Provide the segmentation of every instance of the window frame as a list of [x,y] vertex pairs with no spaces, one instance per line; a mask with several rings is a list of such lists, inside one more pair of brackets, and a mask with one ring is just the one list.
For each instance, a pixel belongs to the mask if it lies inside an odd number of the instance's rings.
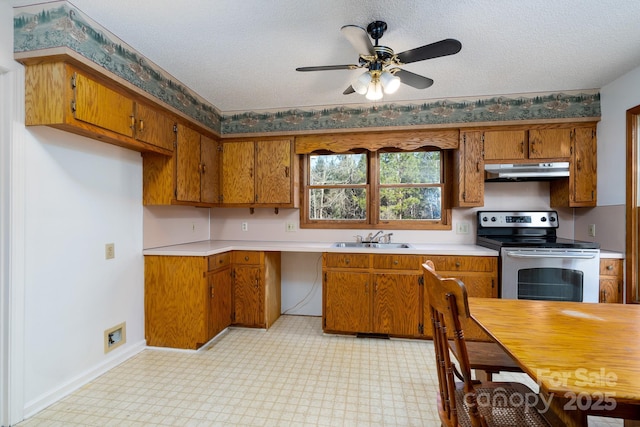
[[[300,229],[367,229],[452,230],[451,221],[452,213],[450,200],[451,184],[451,158],[449,151],[436,147],[425,147],[410,150],[398,149],[365,150],[367,157],[367,183],[363,186],[366,190],[367,198],[367,218],[363,220],[310,220],[309,190],[313,188],[342,187],[354,188],[363,187],[355,185],[315,186],[310,185],[310,155],[354,154],[357,152],[352,151],[339,153],[322,151],[302,154],[301,169],[301,191],[302,206],[300,210]],[[380,152],[414,152],[417,151],[440,151],[441,173],[441,181],[438,185],[430,184],[401,184],[396,188],[407,187],[430,187],[437,186],[441,187],[441,218],[437,220],[380,220],[380,188],[397,187],[389,184],[380,185]]]

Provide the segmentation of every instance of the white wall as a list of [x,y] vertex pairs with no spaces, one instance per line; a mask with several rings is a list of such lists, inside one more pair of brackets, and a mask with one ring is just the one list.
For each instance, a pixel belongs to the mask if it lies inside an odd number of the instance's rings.
[[598,126],[598,206],[625,204],[625,194],[626,184],[625,180],[626,164],[626,110],[640,104],[640,93],[637,89],[640,85],[640,66],[605,86],[601,90],[601,121]]
[[[144,342],[144,310],[142,238],[142,167],[139,153],[45,127],[25,129],[26,160],[25,215],[25,407],[26,415],[57,399],[67,391],[91,378],[122,356],[140,349]],[[126,321],[127,344],[104,355],[104,331]],[[115,243],[115,259],[105,260],[105,243]]]
[[[13,70],[2,77],[1,115],[3,127],[0,137],[2,144],[2,205],[3,224],[9,215],[10,234],[2,234],[3,274],[7,263],[10,271],[9,284],[3,275],[3,295],[10,295],[9,314],[9,328],[3,323],[3,336],[8,329],[11,340],[10,355],[10,405],[3,405],[2,424],[9,425],[29,416],[141,350],[144,344],[144,328],[142,232],[142,162],[139,153],[45,127],[24,128],[24,69],[13,61],[13,11],[5,1],[0,1],[0,68]],[[104,330],[126,321],[127,343],[105,355],[103,344]],[[105,243],[115,243],[115,260],[105,260],[104,248]],[[3,371],[3,391],[9,382]],[[11,414],[7,415],[7,406],[11,406]],[[3,367],[6,362],[3,350]]]
[[146,206],[144,209],[143,221],[144,227],[143,231],[144,239],[143,245],[145,249],[178,244],[205,240],[209,240],[210,232],[210,209],[185,206]]

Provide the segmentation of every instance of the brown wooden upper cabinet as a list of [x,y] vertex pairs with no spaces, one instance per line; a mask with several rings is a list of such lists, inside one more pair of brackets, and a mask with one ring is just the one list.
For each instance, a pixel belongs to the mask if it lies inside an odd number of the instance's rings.
[[287,207],[298,207],[298,159],[293,150],[293,139],[289,138],[272,139],[227,140],[222,143],[222,169],[221,181],[223,206]]
[[178,124],[176,128],[176,149],[173,157],[167,157],[149,153],[143,154],[143,205],[159,205],[182,204],[198,206],[213,206],[218,203],[220,192],[219,158],[218,141],[182,124]]
[[570,177],[551,181],[550,186],[550,201],[551,207],[594,207],[597,203],[597,152],[596,131],[595,127],[577,127],[571,130],[570,161]]
[[173,150],[175,120],[168,114],[133,95],[105,77],[64,62],[46,62],[35,64],[28,64],[25,69],[25,124],[29,126],[34,125],[47,125],[137,151],[170,155]]
[[484,160],[482,150],[482,132],[476,131],[462,131],[460,134],[460,142],[458,150],[454,150],[453,157],[453,163],[454,175],[452,184],[453,190],[452,204],[456,207],[472,207],[484,205]]
[[492,130],[483,132],[484,154],[485,161],[503,161],[550,160],[566,160],[570,159],[571,136],[572,128],[556,128],[550,129],[510,130]]

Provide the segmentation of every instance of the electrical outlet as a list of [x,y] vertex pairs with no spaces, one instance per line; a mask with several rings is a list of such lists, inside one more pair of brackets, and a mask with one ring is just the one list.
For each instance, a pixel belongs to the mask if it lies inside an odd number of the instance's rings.
[[286,225],[286,232],[295,232],[296,230],[296,223],[294,222],[286,222],[285,227]]
[[111,259],[115,258],[115,244],[113,243],[107,243],[109,244],[105,244],[105,259]]
[[595,226],[595,224],[589,224],[588,229],[588,235],[592,237],[595,237],[596,233]]
[[241,230],[245,232],[248,231],[248,222],[242,222],[241,225]]
[[467,221],[459,221],[456,226],[456,234],[469,234],[470,230],[470,223]]

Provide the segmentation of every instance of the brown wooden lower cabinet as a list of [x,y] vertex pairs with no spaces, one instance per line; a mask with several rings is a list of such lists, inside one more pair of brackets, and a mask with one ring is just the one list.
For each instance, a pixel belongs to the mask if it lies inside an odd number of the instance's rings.
[[145,338],[149,346],[196,349],[205,344],[231,324],[254,327],[270,327],[280,315],[280,252],[234,251],[210,256],[145,256]]
[[207,257],[149,256],[145,256],[145,337],[148,345],[153,346],[189,349],[198,349],[213,337],[209,331],[210,299],[209,281],[207,277],[208,266]]
[[600,293],[599,303],[623,303],[623,285],[624,281],[623,270],[623,266],[624,260],[620,259],[600,259],[600,277],[599,281]]
[[[327,332],[356,334],[361,333],[383,334],[393,336],[420,338],[432,337],[430,314],[422,279],[422,265],[428,258],[435,262],[437,272],[447,277],[457,277],[464,281],[470,296],[497,297],[497,257],[408,255],[329,253],[323,253],[323,329]],[[466,326],[466,332],[469,339],[490,340],[471,320]]]
[[281,313],[281,259],[280,252],[240,251],[232,251],[234,302],[234,310],[233,323],[241,326],[252,327],[268,328],[277,320]]

